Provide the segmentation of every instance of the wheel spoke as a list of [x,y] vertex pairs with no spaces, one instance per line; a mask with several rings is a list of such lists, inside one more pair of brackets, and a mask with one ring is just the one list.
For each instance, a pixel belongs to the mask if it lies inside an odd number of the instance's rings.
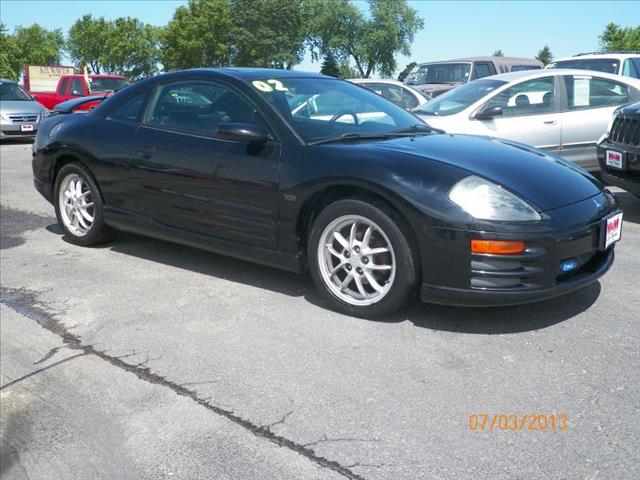
[[367,264],[369,265],[364,266],[365,269],[372,270],[384,271],[393,269],[391,265],[390,265],[389,265]]
[[369,296],[364,287],[361,280],[360,276],[356,275],[355,274],[354,278],[357,288],[360,294],[362,295],[363,299],[365,299]]
[[364,274],[364,275],[367,280],[371,286],[371,287],[378,292],[382,292],[383,288],[377,281],[373,275],[367,271],[365,269]]
[[82,227],[82,228],[87,229],[91,228],[90,227],[90,226],[86,221],[82,214],[83,213],[77,212],[76,215],[78,221]]
[[363,238],[362,242],[362,246],[363,250],[369,248],[369,242],[370,242],[373,231],[372,227],[369,226],[365,232]]
[[85,198],[91,193],[90,190],[88,190],[77,197],[80,199],[84,199]]
[[330,254],[342,260],[343,258],[343,257],[340,253],[335,250],[332,244],[327,244],[326,247]]
[[64,193],[65,199],[69,200],[70,201],[72,196],[71,192],[69,190],[65,190]]
[[349,244],[352,248],[354,245],[356,240],[357,230],[357,221],[354,221],[354,222],[351,227],[350,232]]
[[332,277],[335,275],[345,267],[346,263],[342,263],[342,262],[340,263],[334,267],[330,274],[331,278]]
[[369,248],[363,251],[362,254],[365,255],[373,255],[385,253],[389,252],[389,249],[385,247],[379,247],[375,248]]
[[[81,216],[85,219],[90,222],[93,222],[93,216],[92,216],[88,213],[86,209],[82,208],[80,210]],[[88,228],[90,227],[85,227]]]
[[341,283],[340,286],[340,290],[343,291],[344,291],[346,287],[350,284],[353,279],[353,273],[349,273]]
[[349,247],[349,243],[339,231],[332,232],[334,237],[343,247],[343,248],[348,249]]

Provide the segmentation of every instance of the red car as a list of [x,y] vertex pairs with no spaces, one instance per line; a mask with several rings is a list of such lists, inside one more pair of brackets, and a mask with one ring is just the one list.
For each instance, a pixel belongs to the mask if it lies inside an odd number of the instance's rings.
[[[124,77],[116,75],[89,75],[90,83],[90,89],[83,75],[64,75],[59,78],[56,90],[53,92],[44,92],[30,91],[30,94],[40,103],[48,109],[51,110],[59,103],[72,99],[91,95],[104,96],[122,89],[128,85],[127,81]],[[25,87],[29,90],[28,80],[25,78]],[[92,105],[82,105],[86,108],[90,108]]]

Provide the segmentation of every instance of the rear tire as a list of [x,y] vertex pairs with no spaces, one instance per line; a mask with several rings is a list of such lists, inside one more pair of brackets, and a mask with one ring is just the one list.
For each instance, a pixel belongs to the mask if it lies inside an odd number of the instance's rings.
[[415,255],[409,240],[410,236],[404,222],[393,210],[382,203],[351,199],[345,199],[329,204],[316,218],[309,232],[307,257],[311,275],[318,290],[331,304],[338,311],[358,317],[371,318],[385,316],[407,305],[416,280]]
[[100,192],[91,175],[85,167],[78,163],[71,163],[63,166],[57,175],[54,187],[54,203],[57,220],[64,231],[67,239],[72,243],[83,246],[90,246],[99,244],[108,240],[112,234],[112,230],[104,223],[103,214],[103,204]]

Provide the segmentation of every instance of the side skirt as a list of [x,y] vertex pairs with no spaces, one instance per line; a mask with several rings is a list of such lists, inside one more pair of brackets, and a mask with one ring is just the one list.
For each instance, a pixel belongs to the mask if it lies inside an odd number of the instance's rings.
[[253,246],[183,230],[161,224],[146,216],[132,213],[128,211],[105,205],[103,209],[104,220],[106,224],[117,230],[126,231],[204,250],[296,273],[304,271],[304,265],[300,256],[290,253]]

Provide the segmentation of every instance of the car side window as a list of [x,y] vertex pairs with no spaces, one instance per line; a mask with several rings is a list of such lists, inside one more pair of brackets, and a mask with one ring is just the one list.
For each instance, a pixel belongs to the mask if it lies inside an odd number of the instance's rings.
[[206,81],[188,81],[163,85],[157,88],[144,124],[200,135],[214,136],[218,126],[223,123],[248,123],[255,124],[265,127],[265,123],[255,107],[245,98],[230,88],[214,82]]
[[631,102],[631,92],[629,87],[623,84],[607,79],[590,76],[575,75],[575,76],[564,76],[567,94],[568,109],[572,110],[607,107],[625,104]]
[[84,94],[82,83],[80,79],[76,78],[75,78],[71,81],[71,85],[69,91],[69,95],[78,96],[83,96]]
[[401,107],[405,108],[404,105],[402,91],[400,87],[393,85],[384,84],[380,83],[381,84],[374,84],[366,85],[368,89],[369,89],[389,100]]
[[486,104],[486,108],[498,107],[502,108],[503,113],[502,117],[509,117],[540,114],[550,113],[554,110],[555,86],[553,77],[546,77],[532,80],[520,83],[508,88],[497,95]]
[[633,61],[633,59],[629,58],[624,61],[622,75],[625,76],[633,78],[640,78],[640,73],[637,68]]
[[118,120],[130,122],[136,122],[139,120],[142,113],[142,109],[145,103],[147,96],[147,92],[142,92],[124,101],[114,112],[111,116],[111,118]]
[[403,104],[403,108],[410,110],[411,110],[417,107],[419,103],[418,99],[410,92],[409,91],[405,89],[401,89],[402,93]]
[[474,69],[473,79],[477,79],[492,75],[492,73],[490,67],[488,63],[476,63]]
[[63,78],[61,82],[57,93],[60,95],[64,95],[65,94],[68,82],[68,78]]

